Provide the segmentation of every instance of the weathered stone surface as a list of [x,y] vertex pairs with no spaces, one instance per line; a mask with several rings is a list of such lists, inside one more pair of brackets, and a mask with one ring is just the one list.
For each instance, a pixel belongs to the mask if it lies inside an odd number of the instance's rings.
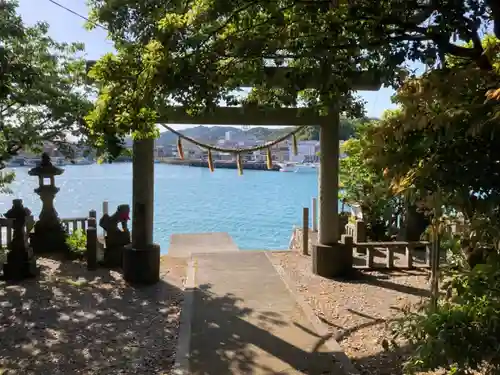
[[[54,177],[63,173],[64,170],[53,165],[47,153],[42,154],[41,163],[37,166],[29,171],[28,174],[39,178],[39,187],[34,190],[40,197],[42,201],[42,209],[39,216],[39,220],[35,225],[34,232],[31,236],[31,243],[35,253],[55,253],[59,252],[68,253],[69,249],[66,243],[67,234],[58,216],[58,214],[54,206],[54,200],[56,195],[59,190],[55,185]],[[51,180],[47,186],[44,181],[47,177]]]
[[31,211],[23,206],[22,200],[18,199],[14,199],[12,208],[7,211],[4,216],[8,219],[13,219],[13,237],[11,242],[9,245],[9,251],[7,255],[7,261],[3,266],[4,278],[8,280],[21,280],[36,276],[37,272],[36,263],[32,250],[29,246],[25,230],[26,219],[31,215]]
[[[99,224],[106,232],[105,241],[105,246],[102,264],[107,267],[116,268],[121,268],[123,260],[123,248],[131,243],[131,238],[127,223],[130,219],[130,207],[127,205],[118,205],[116,212],[112,215],[104,214],[102,218],[100,219]],[[121,230],[119,227],[121,224]]]

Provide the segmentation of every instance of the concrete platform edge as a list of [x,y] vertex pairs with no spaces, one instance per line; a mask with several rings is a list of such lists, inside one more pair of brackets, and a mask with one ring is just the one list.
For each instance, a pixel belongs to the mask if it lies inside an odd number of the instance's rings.
[[190,370],[189,366],[191,341],[194,295],[196,286],[195,282],[196,276],[196,260],[192,258],[188,261],[186,273],[186,279],[184,289],[184,299],[182,304],[180,322],[176,351],[175,360],[172,370],[172,375],[190,375]]
[[355,367],[338,342],[331,335],[327,327],[316,315],[305,299],[296,292],[292,286],[292,282],[281,266],[274,265],[269,256],[269,252],[266,252],[266,256],[277,272],[288,290],[296,301],[314,328],[317,334],[324,338],[329,338],[324,342],[328,349],[334,353],[335,360],[340,364],[346,375],[360,375],[360,372]]

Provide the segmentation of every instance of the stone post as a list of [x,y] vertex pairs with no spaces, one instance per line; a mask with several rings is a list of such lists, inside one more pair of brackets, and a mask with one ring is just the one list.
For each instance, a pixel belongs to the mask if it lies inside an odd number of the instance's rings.
[[318,221],[317,204],[317,200],[316,198],[312,198],[312,230],[313,232],[317,232],[318,230]]
[[338,186],[339,172],[339,112],[333,109],[329,116],[325,117],[325,122],[321,124],[320,135],[320,169],[318,187],[319,185],[319,215],[318,242],[313,249],[313,272],[319,276],[328,277],[334,277],[346,275],[352,271],[352,253],[349,257],[348,250],[339,240]]
[[89,227],[86,232],[87,238],[86,246],[86,250],[87,270],[97,270],[97,227]]
[[158,245],[153,243],[154,198],[154,139],[144,139],[142,140],[135,140],[133,146],[133,188],[132,217],[132,246],[125,249],[123,256],[123,267],[124,277],[128,282],[133,283],[150,284],[159,281],[160,250]]
[[309,255],[309,210],[306,206],[303,209],[303,217],[302,238],[302,254],[305,255]]
[[154,204],[154,139],[146,139],[142,140],[134,141],[133,148],[133,194],[132,211],[133,215],[132,220],[132,244],[134,248],[143,248],[153,243],[153,226]]
[[338,184],[339,152],[339,113],[334,113],[326,118],[327,122],[321,125],[320,134],[320,163],[318,187],[319,189],[319,233],[318,238],[320,244],[328,245],[339,242],[338,223]]

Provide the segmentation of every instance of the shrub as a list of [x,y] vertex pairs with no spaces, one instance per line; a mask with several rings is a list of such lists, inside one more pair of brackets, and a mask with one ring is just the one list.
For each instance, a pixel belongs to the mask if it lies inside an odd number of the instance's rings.
[[67,237],[66,242],[70,252],[70,254],[78,258],[82,258],[85,256],[86,248],[86,243],[87,241],[86,234],[83,230],[79,229],[73,232]]
[[[416,311],[406,311],[405,316],[394,324],[394,339],[402,338],[409,343],[414,350],[406,365],[406,373],[412,373],[443,368],[451,375],[471,374],[475,370],[487,375],[500,374],[500,303],[500,262],[498,257],[489,257],[487,264],[479,264],[472,268],[452,267],[447,269],[442,287],[446,298],[441,298],[435,310],[426,302]],[[464,264],[463,260],[458,264]]]

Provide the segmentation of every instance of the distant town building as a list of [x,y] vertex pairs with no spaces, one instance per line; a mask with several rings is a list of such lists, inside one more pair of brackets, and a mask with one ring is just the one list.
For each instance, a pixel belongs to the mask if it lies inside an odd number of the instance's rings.
[[242,132],[228,131],[226,132],[225,133],[225,137],[223,141],[230,142],[239,142],[250,143],[254,142],[254,144],[257,140],[256,136],[247,132]]
[[289,160],[295,162],[318,162],[319,158],[318,154],[320,151],[320,145],[319,141],[311,140],[307,140],[303,141],[297,141],[297,155],[294,155],[293,145],[290,141],[288,144]]

